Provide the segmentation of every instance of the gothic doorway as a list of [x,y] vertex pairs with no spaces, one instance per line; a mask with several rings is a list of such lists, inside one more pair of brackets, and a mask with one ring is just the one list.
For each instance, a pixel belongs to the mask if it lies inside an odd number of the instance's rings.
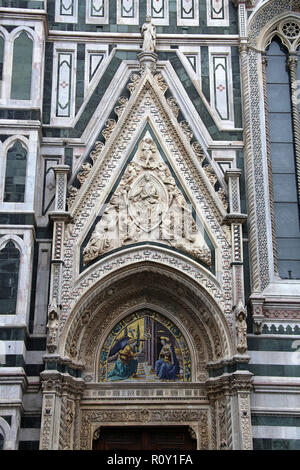
[[193,435],[193,431],[187,426],[164,426],[156,427],[152,426],[142,427],[137,427],[101,427],[99,431],[99,438],[93,442],[93,450],[107,450],[111,451],[130,450],[147,450],[170,451],[193,450],[197,450],[197,442]]

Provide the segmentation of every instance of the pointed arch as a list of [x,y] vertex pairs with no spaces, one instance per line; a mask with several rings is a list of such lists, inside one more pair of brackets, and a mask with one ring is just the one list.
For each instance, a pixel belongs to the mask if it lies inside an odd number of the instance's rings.
[[85,368],[90,372],[97,373],[97,363],[101,347],[110,330],[123,318],[137,310],[145,308],[149,308],[160,313],[168,318],[182,331],[191,352],[193,373],[193,380],[195,380],[201,363],[219,360],[233,355],[234,347],[226,319],[217,300],[205,290],[204,286],[199,285],[199,279],[192,280],[187,270],[177,267],[168,267],[158,260],[138,262],[134,261],[126,266],[122,263],[120,268],[105,275],[92,286],[76,301],[66,321],[59,339],[58,351],[62,356],[71,357],[75,362],[79,361],[85,363]]
[[11,85],[10,98],[13,100],[30,100],[32,91],[32,68],[34,48],[35,33],[29,28],[17,28],[12,35],[13,43],[12,75],[11,80]]
[[11,315],[16,313],[18,295],[19,281],[20,260],[21,256],[19,248],[14,239],[8,238],[4,241],[1,240],[0,249],[0,293],[1,291],[0,300],[0,314]]
[[[9,425],[5,419],[1,417],[0,418],[0,450],[10,450],[11,448],[11,444],[10,439],[11,429]],[[1,438],[2,435],[2,440]]]
[[5,179],[3,199],[4,202],[25,202],[26,177],[27,173],[27,159],[28,153],[27,140],[24,144],[24,139],[14,138],[13,139],[10,146],[7,142],[5,148],[6,163],[5,174]]

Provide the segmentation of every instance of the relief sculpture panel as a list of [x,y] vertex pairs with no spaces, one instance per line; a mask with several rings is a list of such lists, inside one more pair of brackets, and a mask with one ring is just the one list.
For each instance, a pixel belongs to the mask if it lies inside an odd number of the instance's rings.
[[109,201],[102,210],[97,223],[83,251],[83,261],[85,265],[96,259],[107,252],[125,246],[147,241],[162,244],[185,252],[199,260],[209,268],[212,264],[212,251],[205,238],[204,229],[198,222],[192,207],[176,183],[174,176],[159,152],[155,142],[148,130],[139,143],[137,152],[127,166],[121,179]]

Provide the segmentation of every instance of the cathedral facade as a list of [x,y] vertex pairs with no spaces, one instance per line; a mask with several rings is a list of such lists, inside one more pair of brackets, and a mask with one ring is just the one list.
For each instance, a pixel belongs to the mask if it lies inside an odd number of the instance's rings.
[[300,449],[300,121],[299,114],[300,92],[300,0],[1,0],[0,5],[0,450],[183,449],[213,450]]

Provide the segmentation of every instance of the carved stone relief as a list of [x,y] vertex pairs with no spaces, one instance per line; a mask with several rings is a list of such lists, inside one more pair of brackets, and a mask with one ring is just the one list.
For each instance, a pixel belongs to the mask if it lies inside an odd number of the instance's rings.
[[99,430],[99,425],[124,425],[126,422],[126,425],[165,424],[170,425],[179,423],[192,426],[194,430],[200,428],[199,436],[200,445],[200,449],[207,450],[210,448],[210,444],[208,422],[208,417],[209,413],[208,409],[191,409],[187,410],[179,409],[143,408],[139,409],[136,409],[90,410],[83,409],[81,413],[81,421],[80,426],[81,430],[80,441],[80,450],[88,450],[92,448],[92,443],[95,431]]
[[188,205],[182,193],[177,187],[168,165],[164,163],[153,140],[148,131],[140,143],[138,151],[132,161],[128,166],[120,182],[95,229],[83,253],[84,262],[88,263],[108,251],[126,245],[146,241],[158,241],[162,243],[189,253],[209,266],[211,265],[211,252],[196,224],[192,215],[192,209]]
[[[113,127],[110,142],[105,144],[97,142],[94,150],[91,155],[94,165],[88,176],[88,183],[79,189],[70,189],[69,207],[71,208],[73,220],[67,228],[65,238],[62,295],[62,308],[60,316],[60,332],[77,302],[106,275],[127,265],[144,260],[148,262],[159,262],[184,272],[205,288],[230,319],[232,312],[231,295],[231,272],[230,268],[231,250],[222,226],[223,215],[213,201],[212,192],[218,197],[204,171],[200,178],[198,169],[189,160],[189,151],[202,163],[205,157],[198,143],[193,141],[189,148],[181,127],[172,128],[169,116],[166,110],[170,108],[165,98],[161,96],[165,89],[163,77],[158,74],[153,77],[136,75],[132,76],[131,85],[139,89],[134,106],[130,107],[125,102],[116,127],[108,124],[107,128]],[[211,277],[197,270],[194,263],[189,266],[186,258],[184,264],[170,251],[164,253],[153,246],[146,250],[137,246],[134,255],[119,255],[114,262],[104,258],[76,282],[76,250],[80,241],[81,233],[92,223],[91,215],[99,203],[99,198],[104,198],[112,179],[117,177],[117,168],[127,151],[129,143],[135,138],[139,122],[151,115],[151,121],[168,149],[168,158],[179,168],[186,185],[191,192],[220,250],[219,258],[223,273],[221,285]],[[125,196],[130,206],[125,218],[119,218],[118,224],[122,225],[123,242],[125,247],[136,237],[138,241],[161,230],[171,210],[178,210],[187,205],[182,193],[174,185],[175,180],[153,144],[145,141],[141,145],[134,159],[127,168],[118,187],[121,198]],[[107,253],[114,243],[106,237],[112,223],[110,219],[115,208],[116,194],[109,201],[108,213],[104,214],[85,249],[85,261],[94,260],[102,253]],[[206,266],[210,265],[211,253],[199,230],[190,218],[192,233],[178,241],[170,237],[164,241],[166,247],[172,246],[200,257]],[[147,230],[146,216],[141,204],[142,200],[147,202],[147,213],[156,218],[158,226],[150,225],[151,230]],[[120,120],[123,127],[118,127]]]

